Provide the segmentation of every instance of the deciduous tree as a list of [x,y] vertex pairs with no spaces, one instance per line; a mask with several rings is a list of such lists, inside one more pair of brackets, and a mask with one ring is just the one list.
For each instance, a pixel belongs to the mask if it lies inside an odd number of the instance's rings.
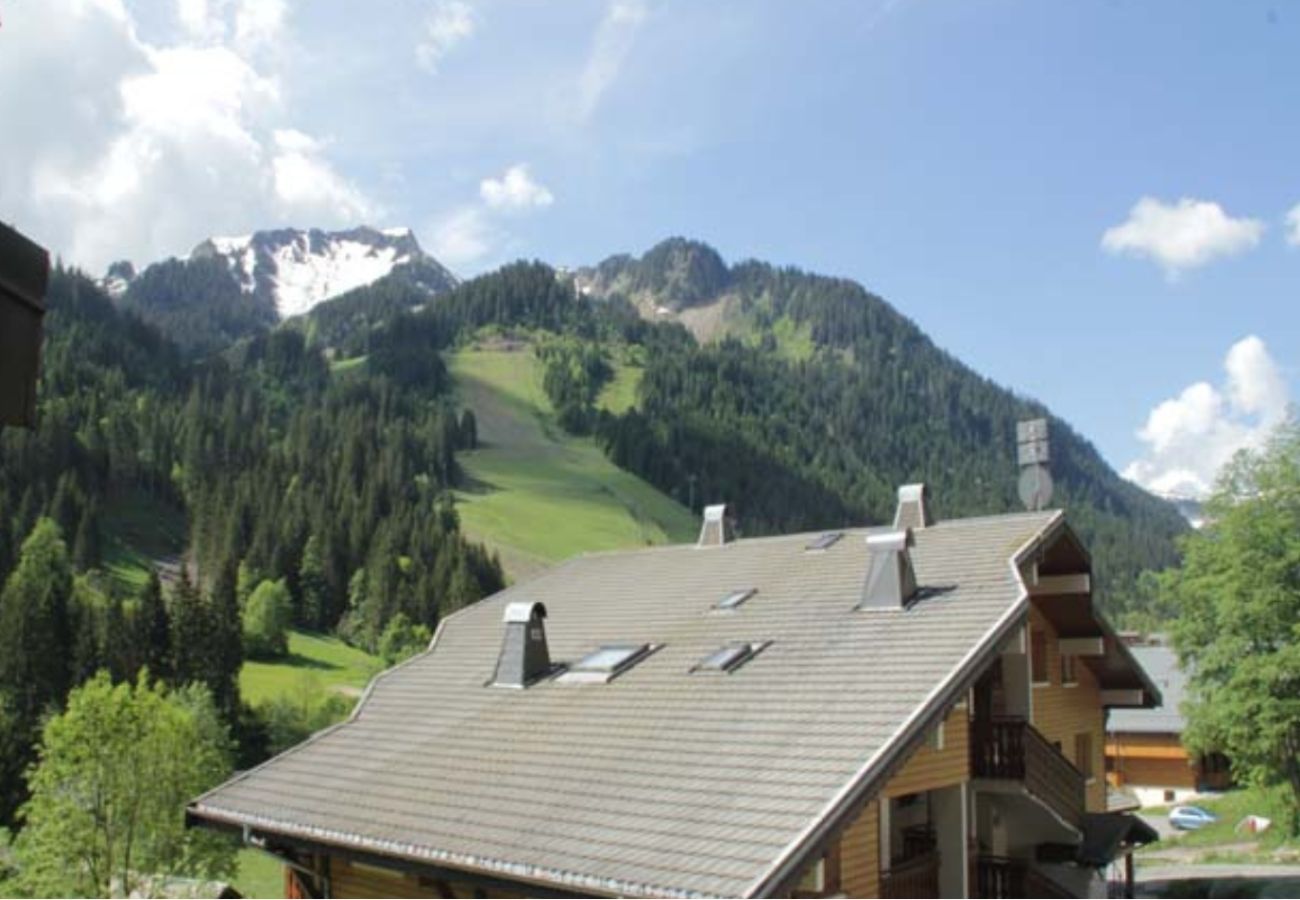
[[1281,429],[1263,452],[1242,454],[1227,468],[1207,509],[1209,525],[1184,540],[1184,565],[1164,576],[1163,591],[1180,612],[1174,638],[1183,663],[1192,674],[1186,741],[1195,750],[1226,752],[1238,780],[1260,786],[1284,786],[1290,834],[1300,834],[1300,427],[1291,425]]

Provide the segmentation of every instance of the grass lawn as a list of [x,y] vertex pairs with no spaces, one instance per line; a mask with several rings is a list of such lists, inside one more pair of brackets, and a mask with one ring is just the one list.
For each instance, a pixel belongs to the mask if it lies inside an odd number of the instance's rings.
[[[583,552],[693,540],[699,526],[688,510],[641,479],[613,465],[593,440],[566,435],[555,423],[549,402],[541,387],[541,369],[530,349],[494,350],[467,349],[454,353],[449,361],[461,402],[475,411],[481,448],[457,456],[471,483],[457,494],[462,524],[469,535],[499,551],[510,578],[517,579],[550,564]],[[611,405],[630,401],[639,371],[620,371],[612,386]]]
[[247,898],[281,898],[285,897],[283,868],[276,860],[262,851],[244,847],[238,852],[237,861],[238,869],[234,881],[234,885],[241,895]]
[[289,656],[281,662],[246,661],[240,673],[240,689],[242,698],[254,705],[272,697],[300,690],[304,682],[317,682],[325,688],[358,695],[383,666],[379,659],[334,637],[294,631],[289,634]]
[[103,563],[115,586],[133,592],[143,586],[156,560],[178,560],[184,546],[186,526],[183,512],[154,500],[142,494],[131,494],[111,501],[105,511],[102,532],[104,536]]
[[596,406],[617,415],[622,414],[635,405],[637,390],[644,372],[642,367],[617,362],[614,366],[614,375],[602,389],[596,400]]
[[[1183,805],[1199,806],[1217,815],[1219,821],[1195,831],[1180,832],[1175,837],[1164,839],[1141,850],[1142,856],[1156,858],[1172,849],[1195,849],[1205,851],[1200,856],[1200,862],[1271,861],[1278,855],[1293,857],[1300,856],[1300,840],[1287,838],[1282,828],[1284,816],[1281,791],[1266,792],[1253,788],[1228,791],[1218,795],[1206,796]],[[1236,831],[1237,824],[1250,813],[1273,819],[1273,827],[1258,836]],[[1172,806],[1143,809],[1143,813],[1154,817],[1165,818]]]

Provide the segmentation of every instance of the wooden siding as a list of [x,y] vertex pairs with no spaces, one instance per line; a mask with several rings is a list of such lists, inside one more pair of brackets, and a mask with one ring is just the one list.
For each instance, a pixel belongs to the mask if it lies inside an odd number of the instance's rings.
[[331,894],[337,898],[427,898],[520,898],[530,896],[527,885],[520,885],[518,891],[489,890],[475,885],[452,882],[439,882],[426,878],[369,865],[350,863],[344,859],[334,858],[330,860]]
[[1197,772],[1184,756],[1182,760],[1166,758],[1162,759],[1142,758],[1125,756],[1112,761],[1112,776],[1120,786],[1127,785],[1195,789],[1197,785]]
[[945,720],[943,749],[936,751],[926,743],[922,744],[884,788],[884,797],[895,797],[965,782],[970,776],[969,725],[967,707],[962,704],[951,711]]
[[873,798],[865,807],[861,814],[850,824],[841,837],[841,881],[843,893],[850,897],[880,897],[879,830],[879,802]]
[[1104,777],[1104,713],[1096,680],[1083,658],[1079,659],[1075,667],[1077,683],[1070,686],[1061,684],[1061,667],[1059,653],[1059,635],[1037,608],[1039,604],[1052,602],[1052,598],[1048,596],[1034,599],[1029,618],[1030,629],[1041,631],[1045,636],[1048,683],[1032,687],[1032,724],[1049,742],[1058,743],[1063,753],[1081,769],[1074,757],[1077,734],[1086,733],[1090,735],[1092,778],[1086,788],[1087,810],[1093,812],[1106,812],[1106,787]]

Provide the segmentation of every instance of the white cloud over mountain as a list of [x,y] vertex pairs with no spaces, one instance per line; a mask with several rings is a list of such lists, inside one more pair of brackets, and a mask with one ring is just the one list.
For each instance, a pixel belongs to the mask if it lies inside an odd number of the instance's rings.
[[1260,337],[1251,334],[1232,345],[1224,360],[1225,380],[1217,387],[1204,380],[1188,386],[1178,395],[1155,406],[1137,436],[1148,447],[1144,456],[1125,467],[1124,476],[1157,493],[1201,499],[1208,494],[1220,469],[1239,449],[1259,447],[1275,427],[1287,418],[1291,401],[1287,380]]
[[1255,247],[1264,233],[1265,225],[1257,219],[1231,217],[1215,202],[1185,198],[1169,204],[1150,196],[1140,199],[1132,208],[1126,221],[1105,231],[1100,244],[1107,252],[1148,258],[1159,264],[1170,278],[1176,278],[1181,272],[1202,266],[1216,259],[1239,254]]
[[133,13],[118,0],[50,0],[16,5],[5,8],[6,47],[0,58],[0,82],[15,87],[0,93],[0,125],[6,134],[5,153],[0,159],[0,187],[6,200],[6,215],[69,261],[95,271],[123,255],[144,261],[184,251],[209,234],[301,220],[322,226],[349,224],[377,214],[377,205],[330,164],[322,141],[293,127],[278,74],[258,61],[270,44],[285,39],[286,11],[280,0],[179,0],[166,38],[145,39]]
[[554,197],[548,188],[533,180],[526,164],[518,164],[510,167],[500,178],[486,178],[480,182],[480,196],[489,207],[502,210],[523,210],[546,207],[553,203]]
[[616,80],[648,14],[646,4],[640,0],[611,0],[602,19],[595,32],[585,66],[579,76],[577,110],[581,119],[587,119],[593,114],[604,95]]

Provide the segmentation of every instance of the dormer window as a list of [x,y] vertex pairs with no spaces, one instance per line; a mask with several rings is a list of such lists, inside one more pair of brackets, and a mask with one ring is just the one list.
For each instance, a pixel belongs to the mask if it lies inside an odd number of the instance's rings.
[[603,683],[611,680],[635,665],[657,648],[657,645],[643,644],[615,644],[603,645],[598,649],[590,653],[568,669],[558,680],[567,683]]
[[727,594],[714,605],[714,610],[729,611],[734,610],[758,592],[756,588],[747,588],[733,591]]

